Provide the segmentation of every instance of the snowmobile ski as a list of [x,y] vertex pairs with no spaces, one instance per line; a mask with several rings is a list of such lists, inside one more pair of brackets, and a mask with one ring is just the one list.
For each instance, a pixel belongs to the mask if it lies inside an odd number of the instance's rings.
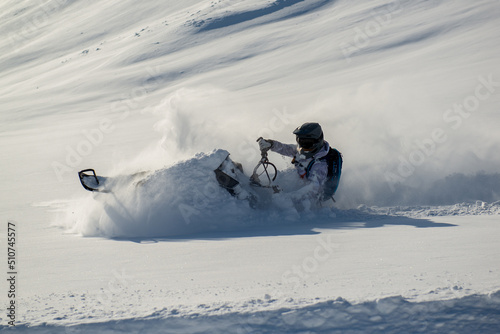
[[115,188],[119,185],[129,185],[138,186],[142,184],[150,172],[144,171],[136,173],[129,175],[122,175],[110,177],[98,176],[94,169],[86,169],[79,172],[78,173],[79,178],[82,185],[85,189],[92,192],[96,192],[109,193],[113,191],[113,188]]
[[102,192],[110,192],[110,190],[105,187],[107,179],[106,177],[97,176],[94,169],[86,169],[79,172],[78,173],[79,178],[81,183],[84,188],[89,191]]

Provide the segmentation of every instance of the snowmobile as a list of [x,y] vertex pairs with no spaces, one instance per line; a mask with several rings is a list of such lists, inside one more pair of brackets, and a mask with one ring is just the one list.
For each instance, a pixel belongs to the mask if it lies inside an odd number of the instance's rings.
[[[227,151],[218,150],[214,157],[221,159],[214,162],[223,161],[213,170],[216,182],[231,195],[238,199],[248,201],[250,206],[253,208],[263,207],[272,200],[272,195],[283,191],[275,182],[278,174],[276,166],[269,161],[267,151],[261,153],[261,159],[255,167],[250,177],[244,174],[242,165],[232,160]],[[145,182],[154,172],[141,172],[130,175],[117,176],[111,177],[98,176],[94,169],[84,169],[78,173],[79,179],[84,189],[94,192],[109,193],[118,185],[124,185],[138,186]],[[331,153],[325,157],[331,160],[338,159],[337,166],[339,165],[338,172],[333,172],[329,166],[329,178],[325,184],[322,199],[324,201],[331,199],[335,202],[333,195],[338,185],[342,160],[339,152],[331,148]]]
[[[213,172],[217,183],[231,195],[241,200],[247,200],[252,208],[256,208],[265,196],[282,191],[280,187],[274,183],[278,173],[276,166],[270,162],[266,153],[262,153],[260,160],[253,170],[252,174],[249,178],[244,174],[242,165],[232,160],[228,153],[225,158]],[[111,193],[118,184],[129,184],[134,186],[138,186],[142,184],[152,172],[141,172],[130,175],[126,175],[110,177],[102,176],[97,175],[94,169],[85,169],[78,172],[80,182],[84,189],[92,192]]]

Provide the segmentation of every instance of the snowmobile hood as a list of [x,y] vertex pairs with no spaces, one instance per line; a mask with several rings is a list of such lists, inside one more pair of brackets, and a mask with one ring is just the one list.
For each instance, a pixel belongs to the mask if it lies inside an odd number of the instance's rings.
[[214,170],[219,167],[222,162],[230,155],[228,151],[221,149],[216,149],[211,152],[207,154],[208,153],[199,153],[195,155],[195,158],[200,159],[207,156],[211,157],[203,161],[208,171],[209,170]]

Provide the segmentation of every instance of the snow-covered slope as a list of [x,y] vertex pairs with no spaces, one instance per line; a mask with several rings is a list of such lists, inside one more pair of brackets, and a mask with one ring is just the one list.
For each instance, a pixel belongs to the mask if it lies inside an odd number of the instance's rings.
[[[27,331],[42,332],[130,331],[165,332],[408,332],[473,331],[494,332],[498,329],[499,247],[498,243],[500,186],[499,162],[500,48],[498,1],[375,1],[317,0],[115,1],[54,0],[43,2],[4,0],[0,5],[0,135],[1,165],[0,240],[6,246],[9,221],[16,225],[18,273],[16,323]],[[293,143],[293,129],[307,120],[322,124],[326,139],[344,154],[344,170],[335,208],[297,214],[286,210],[254,211],[217,189],[202,168],[213,150],[226,150],[249,171],[260,158],[255,139],[262,136]],[[160,170],[139,192],[125,191],[113,197],[94,196],[81,188],[75,172],[91,166],[104,176]],[[289,168],[289,160],[273,154],[269,158],[282,170]],[[1,304],[7,306],[7,280],[0,281]],[[470,305],[481,305],[480,313],[470,310]],[[192,189],[195,183],[204,183],[200,190]],[[8,326],[3,312],[0,326]]]

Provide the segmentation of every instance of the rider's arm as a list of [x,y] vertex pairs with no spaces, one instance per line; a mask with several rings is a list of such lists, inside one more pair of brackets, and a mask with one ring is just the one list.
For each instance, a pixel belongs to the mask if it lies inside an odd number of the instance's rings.
[[297,152],[297,145],[295,144],[284,144],[278,141],[274,140],[271,142],[273,143],[270,149],[272,151],[282,155],[293,157]]

